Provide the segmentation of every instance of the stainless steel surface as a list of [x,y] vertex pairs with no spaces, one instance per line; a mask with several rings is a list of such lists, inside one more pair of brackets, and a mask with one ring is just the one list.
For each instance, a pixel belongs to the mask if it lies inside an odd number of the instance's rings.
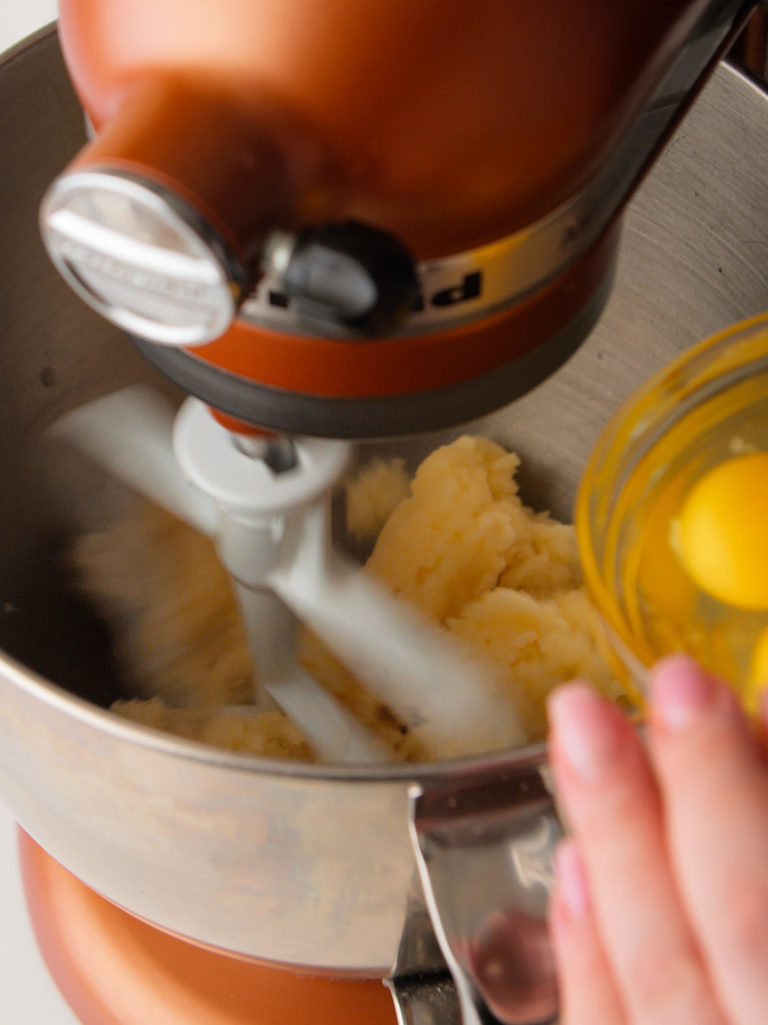
[[[12,56],[0,69],[0,221],[3,233],[0,309],[2,316],[0,446],[4,486],[0,507],[0,598],[0,792],[16,817],[38,842],[97,891],[162,926],[228,949],[336,973],[388,975],[399,950],[415,866],[407,824],[411,787],[462,785],[467,773],[463,763],[376,769],[291,768],[204,749],[115,720],[101,709],[120,689],[102,628],[89,609],[72,594],[58,560],[63,532],[94,517],[109,483],[80,463],[42,445],[40,431],[65,410],[110,389],[140,380],[158,381],[120,334],[83,307],[50,267],[36,230],[36,213],[44,188],[82,142],[82,120],[59,60],[54,37],[47,36]],[[761,90],[725,67],[708,86],[629,210],[616,290],[591,339],[561,372],[527,397],[470,429],[483,431],[516,448],[527,461],[523,485],[525,498],[567,516],[585,457],[606,418],[643,377],[700,337],[768,306],[768,102]],[[504,779],[530,756],[512,752],[473,764]],[[434,436],[402,446],[412,460],[436,443]],[[80,487],[80,503],[62,501]],[[525,766],[544,764],[541,750]]]
[[464,1025],[477,1025],[486,1020],[488,1009],[504,1025],[546,1025],[557,1018],[558,1002],[555,966],[548,938],[547,904],[554,877],[553,851],[562,833],[550,792],[535,760],[529,768],[523,763],[503,773],[467,772],[462,780],[443,787],[438,781],[414,789],[412,796],[412,837],[426,900],[445,959],[455,981]]
[[398,1025],[467,1025],[462,1016],[454,985],[447,971],[443,976],[437,977],[420,975],[401,979],[386,981],[394,1000]]
[[392,975],[385,980],[393,998],[399,1025],[468,1025],[463,1019],[455,985],[447,967],[434,932],[430,915],[424,903],[418,878],[414,872],[413,888],[406,901],[405,925]]

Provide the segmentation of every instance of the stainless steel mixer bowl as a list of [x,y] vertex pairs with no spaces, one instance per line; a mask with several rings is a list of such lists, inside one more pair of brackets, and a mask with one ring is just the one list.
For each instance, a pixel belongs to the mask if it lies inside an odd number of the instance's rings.
[[[23,828],[68,869],[112,901],[165,928],[237,953],[333,973],[384,977],[396,960],[414,884],[414,855],[409,832],[409,804],[416,793],[460,789],[473,781],[527,779],[546,763],[542,748],[465,762],[359,770],[292,766],[233,755],[173,739],[116,719],[104,710],[118,687],[105,631],[92,611],[71,592],[57,562],[63,538],[97,510],[110,484],[86,466],[40,440],[43,431],[60,413],[102,392],[155,376],[120,335],[80,304],[49,265],[35,228],[38,203],[46,186],[80,145],[84,126],[60,59],[55,34],[48,32],[15,50],[0,65],[0,452],[3,482],[0,513],[0,793]],[[523,491],[529,502],[568,517],[585,456],[608,416],[642,379],[693,342],[768,305],[768,100],[762,90],[730,67],[720,66],[628,211],[616,290],[592,338],[555,377],[518,402],[470,427],[512,446],[524,459]],[[399,446],[414,458],[435,444],[434,436]]]

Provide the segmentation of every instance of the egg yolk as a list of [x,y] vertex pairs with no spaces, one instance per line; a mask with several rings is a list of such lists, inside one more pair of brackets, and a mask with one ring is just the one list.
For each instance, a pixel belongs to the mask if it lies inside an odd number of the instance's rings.
[[720,464],[705,474],[693,487],[686,497],[675,527],[675,544],[685,568],[698,587],[720,601],[742,609],[768,609],[768,451],[739,456]]

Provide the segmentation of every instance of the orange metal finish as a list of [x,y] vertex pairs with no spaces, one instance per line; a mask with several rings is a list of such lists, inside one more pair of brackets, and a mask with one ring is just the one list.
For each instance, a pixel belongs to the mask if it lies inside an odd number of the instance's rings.
[[[99,133],[76,164],[133,170],[180,193],[208,218],[246,263],[270,227],[292,228],[353,218],[391,232],[421,261],[464,251],[528,226],[577,192],[590,178],[635,115],[702,8],[704,0],[479,0],[465,4],[431,0],[218,0],[60,0],[60,35],[73,82]],[[204,362],[261,384],[304,394],[355,398],[418,393],[457,383],[503,366],[546,340],[587,303],[613,256],[615,238],[607,238],[570,271],[529,302],[463,328],[359,344],[278,333],[237,322],[224,337],[192,352]]]
[[268,430],[245,422],[238,418],[229,415],[219,410],[209,407],[210,413],[219,424],[232,433],[254,438],[262,438],[266,439],[275,437],[274,432]]
[[[298,219],[306,207],[325,219],[355,217],[393,232],[419,257],[440,255],[499,237],[548,212],[585,182],[637,109],[702,4],[700,0],[553,0],[541,5],[525,0],[478,0],[471,4],[446,4],[441,0],[291,0],[149,0],[60,0],[60,34],[73,81],[98,130],[116,134],[114,158],[135,161],[196,191],[205,205],[213,205],[222,181],[230,180],[233,201],[253,220],[253,203],[261,203],[263,220],[279,214],[289,198]],[[188,143],[200,118],[199,140],[186,157],[176,142]],[[105,138],[92,153],[102,163],[110,154]],[[266,151],[274,155],[266,182],[260,181]],[[135,112],[141,106],[145,111],[137,127]]]
[[280,967],[240,960],[221,952],[202,948],[136,919],[91,891],[50,857],[24,833],[18,833],[23,877],[30,916],[41,952],[54,980],[83,1025],[312,1025],[395,1025],[396,1018],[392,999],[380,980],[343,980],[299,975]]

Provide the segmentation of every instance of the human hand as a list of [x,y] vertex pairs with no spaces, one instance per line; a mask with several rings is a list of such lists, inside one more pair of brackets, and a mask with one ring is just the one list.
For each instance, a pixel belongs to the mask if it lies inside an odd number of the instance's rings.
[[684,656],[671,656],[653,670],[645,744],[621,712],[579,682],[560,688],[550,697],[551,758],[558,795],[573,835],[558,847],[550,923],[561,988],[562,1025],[764,1025],[768,1020],[768,768],[763,750],[729,690]]

